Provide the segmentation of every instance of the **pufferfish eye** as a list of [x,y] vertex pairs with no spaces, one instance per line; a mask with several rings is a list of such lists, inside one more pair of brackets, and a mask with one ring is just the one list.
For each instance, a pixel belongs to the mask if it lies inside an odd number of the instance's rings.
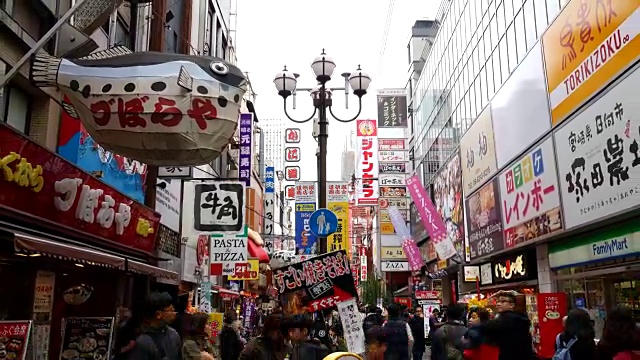
[[219,75],[224,75],[228,74],[229,70],[229,67],[225,64],[221,62],[212,62],[210,65],[211,70],[215,73]]

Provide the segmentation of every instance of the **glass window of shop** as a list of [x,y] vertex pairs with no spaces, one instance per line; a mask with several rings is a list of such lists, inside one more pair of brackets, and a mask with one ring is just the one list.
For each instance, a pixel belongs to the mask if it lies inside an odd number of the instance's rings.
[[[26,133],[28,132],[30,113],[30,98],[28,94],[20,88],[12,84],[0,90],[0,121],[4,122],[21,132]],[[0,74],[5,74],[9,69],[6,63],[0,61]]]

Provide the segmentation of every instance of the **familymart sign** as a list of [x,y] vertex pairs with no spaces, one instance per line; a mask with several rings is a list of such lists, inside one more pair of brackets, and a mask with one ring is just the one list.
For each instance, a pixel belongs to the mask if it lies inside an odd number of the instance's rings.
[[582,237],[550,245],[549,248],[549,257],[550,267],[554,269],[585,264],[636,255],[640,255],[640,226],[634,224],[624,226],[603,231],[591,236]]

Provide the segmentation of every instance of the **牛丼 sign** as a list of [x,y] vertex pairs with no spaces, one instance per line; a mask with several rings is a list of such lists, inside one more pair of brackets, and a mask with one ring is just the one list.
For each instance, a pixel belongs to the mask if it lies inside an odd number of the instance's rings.
[[244,227],[245,209],[244,201],[245,187],[244,182],[234,181],[220,181],[213,180],[195,184],[194,219],[194,227],[196,231],[214,233],[226,233],[237,234],[243,232]]

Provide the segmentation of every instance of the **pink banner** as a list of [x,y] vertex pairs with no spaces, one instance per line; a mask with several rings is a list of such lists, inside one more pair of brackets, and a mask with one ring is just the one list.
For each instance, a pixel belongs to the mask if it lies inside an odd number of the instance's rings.
[[448,238],[444,221],[440,216],[417,175],[415,175],[405,180],[413,201],[415,203],[423,224],[430,237],[430,241],[432,241],[436,251],[440,260],[445,260],[457,255],[453,242]]

